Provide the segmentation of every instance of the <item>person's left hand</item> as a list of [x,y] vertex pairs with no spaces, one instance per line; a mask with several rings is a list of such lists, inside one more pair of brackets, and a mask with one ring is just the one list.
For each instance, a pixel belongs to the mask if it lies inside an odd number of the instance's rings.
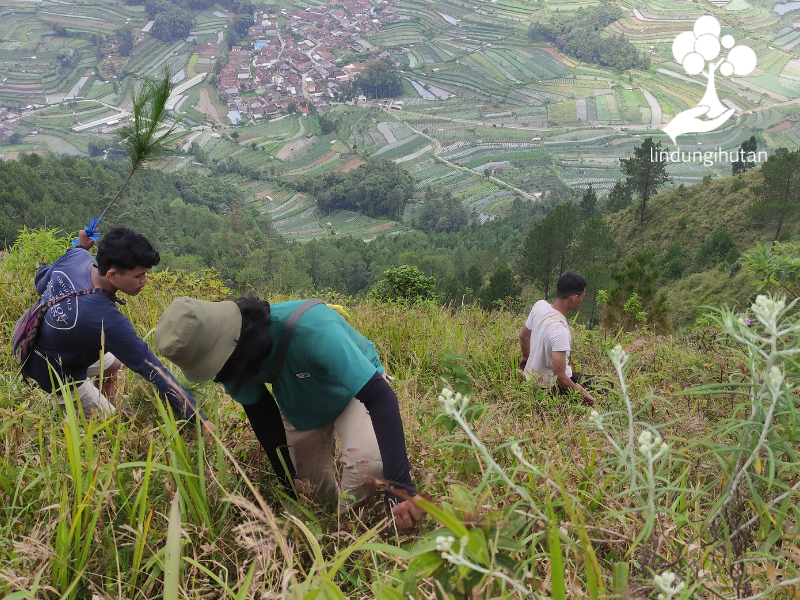
[[204,433],[210,433],[212,434],[216,432],[216,426],[210,420],[206,420],[202,422],[202,426],[201,426]]
[[[413,532],[417,523],[422,517],[422,513],[420,509],[409,500],[406,500],[396,505],[392,509],[392,517],[398,533],[403,534],[409,534]],[[413,498],[418,498],[418,495]]]

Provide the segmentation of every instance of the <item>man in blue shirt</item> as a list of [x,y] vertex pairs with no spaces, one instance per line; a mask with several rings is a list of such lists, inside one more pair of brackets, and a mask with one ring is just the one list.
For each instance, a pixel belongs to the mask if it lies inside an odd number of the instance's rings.
[[[77,291],[96,289],[98,293],[71,297],[55,304],[47,312],[36,339],[33,352],[23,368],[23,374],[36,381],[45,391],[56,394],[59,404],[63,405],[66,399],[59,391],[59,383],[75,383],[80,401],[87,418],[95,411],[108,417],[115,411],[105,394],[113,395],[113,374],[123,364],[152,382],[182,419],[191,419],[198,413],[206,430],[214,431],[214,425],[198,410],[194,399],[174,378],[136,333],[130,321],[114,304],[126,302],[117,297],[118,291],[134,297],[146,286],[148,270],[159,263],[160,257],[144,236],[126,228],[117,228],[109,231],[98,244],[97,263],[88,251],[95,242],[82,230],[79,234],[79,246],[70,249],[52,264],[40,268],[36,275],[36,287],[45,302]],[[101,349],[106,353],[102,360],[104,373],[108,373],[110,384],[99,390],[88,377],[98,373]]]

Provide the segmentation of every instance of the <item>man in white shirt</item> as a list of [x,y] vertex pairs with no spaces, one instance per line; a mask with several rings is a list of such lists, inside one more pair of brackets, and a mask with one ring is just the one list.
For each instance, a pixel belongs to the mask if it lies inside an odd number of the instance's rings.
[[541,300],[534,304],[520,335],[522,356],[518,365],[528,380],[533,375],[538,375],[542,386],[551,388],[553,394],[559,394],[571,389],[579,393],[587,404],[593,405],[596,399],[580,384],[581,374],[572,372],[569,362],[571,336],[566,316],[567,312],[578,310],[585,296],[586,280],[575,272],[567,272],[559,278],[557,285],[557,299],[552,305],[545,300]]

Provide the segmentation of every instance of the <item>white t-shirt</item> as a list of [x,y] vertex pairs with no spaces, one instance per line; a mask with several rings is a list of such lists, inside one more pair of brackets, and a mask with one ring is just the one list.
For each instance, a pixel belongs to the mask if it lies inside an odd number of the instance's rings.
[[553,386],[556,380],[552,370],[551,355],[552,351],[565,351],[567,360],[566,371],[567,378],[572,376],[572,370],[569,364],[569,357],[571,341],[571,336],[566,317],[545,300],[540,300],[533,306],[525,324],[531,332],[529,357],[524,370],[525,378],[530,379],[532,373],[539,375],[541,385],[547,387]]

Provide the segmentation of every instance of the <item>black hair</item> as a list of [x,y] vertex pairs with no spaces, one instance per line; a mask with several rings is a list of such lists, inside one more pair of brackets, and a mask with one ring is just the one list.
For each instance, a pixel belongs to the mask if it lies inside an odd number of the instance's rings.
[[271,353],[273,344],[269,329],[272,322],[269,303],[256,297],[240,297],[235,301],[240,311],[242,319],[242,325],[235,349],[213,380],[224,383],[232,394],[237,394],[243,385],[257,374],[264,359]]
[[567,298],[573,295],[580,294],[585,290],[587,283],[583,277],[574,272],[567,272],[560,277],[557,283],[557,297],[561,299]]
[[159,264],[161,258],[145,236],[127,228],[113,228],[103,235],[99,244],[96,259],[99,273],[104,276],[111,267],[127,271],[140,266],[150,268]]

